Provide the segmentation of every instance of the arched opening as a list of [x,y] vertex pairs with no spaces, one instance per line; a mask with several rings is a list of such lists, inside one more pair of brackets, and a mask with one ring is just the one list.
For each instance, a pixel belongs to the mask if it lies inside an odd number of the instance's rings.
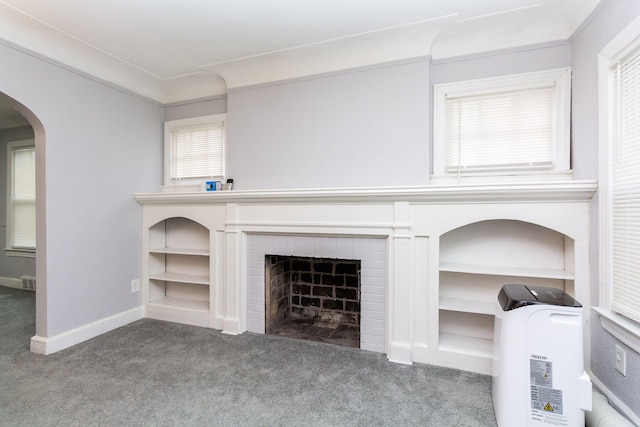
[[[0,92],[0,104],[2,113],[6,119],[10,114],[16,121],[6,121],[6,126],[23,127],[14,133],[19,139],[22,132],[30,133],[27,128],[31,127],[31,135],[34,141],[35,151],[36,212],[36,242],[35,265],[36,288],[35,301],[35,336],[46,336],[47,332],[46,315],[47,278],[46,271],[46,229],[45,182],[45,134],[43,125],[31,110],[16,100]],[[4,143],[0,149],[7,150]],[[2,206],[5,206],[6,198],[2,202]],[[0,117],[1,122],[3,117]]]

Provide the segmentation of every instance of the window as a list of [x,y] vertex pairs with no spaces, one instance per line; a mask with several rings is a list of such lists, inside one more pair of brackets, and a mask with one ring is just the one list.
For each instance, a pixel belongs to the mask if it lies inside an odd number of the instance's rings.
[[165,186],[191,188],[200,188],[200,183],[208,179],[222,179],[224,175],[225,115],[215,115],[165,122]]
[[640,351],[640,250],[638,238],[640,234],[640,19],[637,19],[602,51],[599,58],[600,152],[599,201],[600,205],[600,301],[598,311],[603,319],[603,327],[620,339]]
[[612,128],[611,142],[614,150],[611,161],[611,194],[612,284],[611,307],[616,311],[640,322],[640,255],[638,251],[638,237],[640,233],[640,196],[640,132],[640,50],[637,49],[628,55],[616,61],[612,74],[612,93],[613,97],[611,122]]
[[569,127],[570,73],[569,69],[563,69],[486,79],[434,85],[435,114],[434,127],[434,180],[466,179],[492,176],[525,175],[566,175],[569,170]]
[[36,200],[35,177],[35,149],[33,140],[9,142],[7,156],[8,161],[7,174],[7,254],[11,256],[34,256],[36,247]]

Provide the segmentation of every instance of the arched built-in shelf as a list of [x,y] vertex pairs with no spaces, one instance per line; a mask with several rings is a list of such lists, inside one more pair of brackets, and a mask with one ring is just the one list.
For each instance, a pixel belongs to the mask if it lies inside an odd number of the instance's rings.
[[159,222],[149,228],[148,257],[149,262],[147,315],[151,318],[173,321],[201,326],[210,326],[210,232],[206,227],[190,219],[182,217],[172,217]]
[[503,285],[512,283],[559,288],[572,294],[574,287],[574,241],[559,232],[527,222],[507,219],[480,221],[451,230],[440,237],[438,349],[442,360],[455,360],[474,359],[472,365],[485,367],[479,370],[490,373],[493,350],[493,332],[497,295]]

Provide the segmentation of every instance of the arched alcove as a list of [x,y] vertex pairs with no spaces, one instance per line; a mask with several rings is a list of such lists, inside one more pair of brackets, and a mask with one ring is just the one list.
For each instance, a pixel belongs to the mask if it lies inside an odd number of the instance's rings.
[[508,219],[493,219],[471,223],[449,231],[440,237],[438,305],[439,309],[438,342],[440,352],[449,356],[464,359],[477,371],[490,373],[493,354],[493,334],[497,295],[504,284],[521,284],[559,288],[575,296],[575,244],[574,240],[554,230],[524,221]]
[[148,317],[208,327],[212,323],[211,308],[212,294],[211,289],[210,230],[196,221],[183,217],[172,217],[158,222],[149,228],[148,257],[148,283],[143,284],[144,301]]
[[554,230],[528,222],[509,219],[493,219],[468,224],[450,231],[441,236],[441,247],[440,258],[441,262],[458,262],[463,259],[467,263],[485,266],[499,266],[503,264],[512,268],[541,269],[547,270],[552,269],[561,271],[565,269],[565,253],[567,246],[572,247],[572,239]]

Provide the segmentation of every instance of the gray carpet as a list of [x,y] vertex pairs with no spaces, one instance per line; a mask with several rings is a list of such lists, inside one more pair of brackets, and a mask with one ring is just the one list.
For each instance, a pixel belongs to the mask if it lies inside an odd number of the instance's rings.
[[34,333],[34,296],[32,292],[0,288],[0,426],[355,426],[495,426],[491,397],[491,377],[426,365],[405,366],[388,362],[384,355],[332,345],[272,336],[249,334],[228,336],[214,330],[145,319],[47,357],[29,353],[29,339]]

